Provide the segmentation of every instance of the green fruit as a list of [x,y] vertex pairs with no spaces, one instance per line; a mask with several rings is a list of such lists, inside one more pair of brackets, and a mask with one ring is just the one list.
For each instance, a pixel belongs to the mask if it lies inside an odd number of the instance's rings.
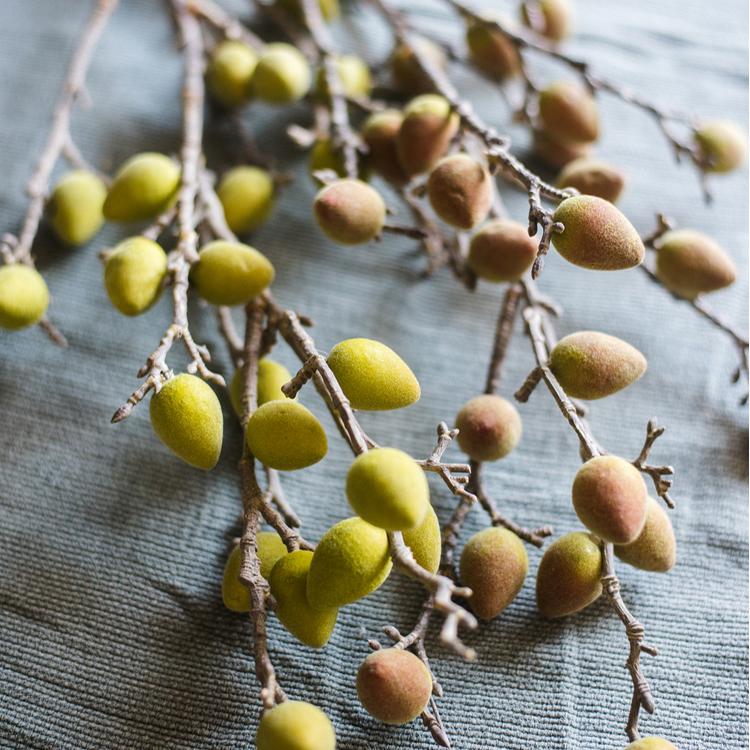
[[251,82],[258,60],[256,52],[243,42],[235,40],[225,40],[216,45],[211,55],[207,70],[207,84],[209,92],[218,102],[227,107],[237,107],[249,101],[251,93]]
[[596,600],[602,593],[601,575],[602,559],[601,550],[591,535],[584,532],[573,532],[563,536],[548,547],[543,556],[537,572],[536,589],[537,606],[542,616],[549,618],[558,618],[580,611]]
[[462,584],[472,589],[471,608],[480,619],[489,620],[500,614],[515,598],[522,587],[528,570],[528,557],[522,541],[511,531],[498,527],[491,527],[478,532],[469,539],[462,552],[460,562],[460,575]]
[[320,190],[315,199],[313,209],[318,225],[329,238],[338,243],[349,245],[365,243],[375,238],[382,230],[386,216],[386,206],[380,194],[374,189],[362,181],[353,179],[342,179],[332,183]]
[[[406,45],[398,45],[391,56],[390,62],[393,80],[396,88],[407,95],[413,95],[431,92],[434,88],[431,79],[423,71],[416,59],[410,46]],[[441,47],[426,38],[421,37],[414,41],[419,50],[430,62],[433,66],[442,71],[446,70],[447,64],[446,56]]]
[[376,719],[387,724],[402,725],[410,722],[421,714],[431,697],[433,684],[430,672],[425,665],[415,654],[400,648],[385,648],[369,654],[359,667],[356,680],[357,693],[361,703],[368,713]]
[[392,349],[377,341],[364,338],[352,338],[338,343],[330,352],[327,359],[328,364],[354,409],[369,410],[386,410],[402,408],[412,404],[419,400],[421,393],[419,383],[408,365]]
[[529,236],[526,226],[514,221],[502,219],[497,219],[487,223],[473,235],[470,243],[467,264],[477,277],[494,283],[519,280],[531,267],[537,255],[538,249],[535,240]]
[[577,159],[587,156],[591,150],[590,143],[559,143],[543,131],[535,130],[533,136],[533,151],[536,157],[548,166],[560,168]]
[[625,750],[677,750],[676,746],[670,742],[662,738],[656,737],[644,737],[628,745]]
[[481,22],[481,21],[469,23],[466,34],[466,40],[472,62],[476,67],[487,75],[497,79],[502,80],[519,75],[521,68],[521,60],[518,52],[512,42],[501,32]]
[[315,608],[326,608],[339,607],[352,603],[374,591],[383,583],[390,573],[392,566],[387,534],[384,530],[371,525],[356,516],[337,523],[326,532],[315,549],[307,580],[307,601]]
[[362,137],[368,148],[367,163],[381,176],[388,181],[397,185],[402,185],[408,181],[408,177],[405,173],[398,158],[396,142],[403,119],[403,114],[397,110],[386,110],[369,115],[362,128]]
[[676,561],[676,542],[672,524],[666,511],[657,501],[650,497],[647,501],[646,521],[640,534],[634,541],[627,545],[614,547],[615,554],[623,561],[637,568],[653,572],[668,572],[674,565]]
[[581,195],[568,198],[561,202],[554,213],[554,221],[564,223],[565,231],[552,234],[552,244],[566,260],[581,267],[596,270],[621,270],[637,266],[642,262],[645,252],[642,240],[628,219],[611,203],[598,197]]
[[714,121],[703,124],[695,133],[695,139],[701,154],[701,159],[707,172],[719,173],[729,172],[743,165],[747,157],[747,144],[745,132],[735,123],[728,121]]
[[154,241],[144,237],[133,237],[120,242],[107,256],[104,269],[104,284],[109,298],[114,307],[123,314],[130,316],[138,315],[149,309],[158,299],[161,294],[168,268],[167,256],[163,249]]
[[[296,22],[304,23],[304,15],[301,3],[301,0],[276,0],[276,4],[285,11],[292,14]],[[324,21],[330,21],[338,17],[340,12],[339,0],[319,0],[319,5]]]
[[431,573],[436,573],[440,566],[442,546],[441,530],[439,520],[431,504],[422,522],[414,528],[408,529],[403,532],[403,538],[405,543],[410,549],[418,565]]
[[328,170],[334,171],[338,176],[344,178],[346,175],[346,169],[344,164],[344,160],[340,152],[333,148],[331,140],[327,138],[324,138],[316,141],[311,150],[309,155],[308,166],[309,172],[312,174],[317,171]]
[[645,526],[647,506],[647,491],[643,478],[638,470],[622,458],[607,455],[595,457],[584,463],[577,473],[572,486],[573,506],[579,518],[589,530],[602,540],[620,545],[626,545],[636,540]]
[[736,268],[732,260],[713,239],[702,233],[691,229],[667,231],[658,241],[656,259],[656,271],[659,278],[667,287],[681,296],[692,299],[702,293],[708,293],[731,285],[736,279]]
[[212,304],[232,306],[247,303],[265,290],[273,281],[275,273],[273,266],[268,259],[254,248],[238,242],[219,240],[215,240],[204,246],[199,253],[199,259],[191,271],[191,280],[195,285],[199,295]]
[[[222,596],[224,604],[231,611],[242,613],[250,611],[250,595],[248,589],[239,579],[242,560],[242,551],[239,544],[231,550],[226,562],[222,582]],[[287,554],[287,549],[280,537],[275,531],[264,531],[257,534],[256,541],[261,575],[268,581],[274,566],[279,559]]]
[[[560,41],[570,34],[571,6],[568,0],[539,0],[536,4],[541,12],[541,28],[534,30],[553,41]],[[531,26],[526,6],[522,4],[521,8],[523,21],[527,26]]]
[[590,92],[578,84],[568,81],[559,81],[548,86],[539,94],[539,115],[542,127],[547,136],[560,143],[591,143],[599,137],[599,123],[596,103]]
[[335,732],[332,724],[323,711],[309,703],[287,700],[264,712],[261,718],[256,735],[256,750],[335,750],[336,744]]
[[448,101],[440,95],[426,94],[413,99],[404,110],[404,117],[396,139],[397,154],[403,170],[409,177],[430,170],[446,152],[459,127],[459,117],[452,110]]
[[49,303],[49,295],[47,286],[43,278],[34,268],[20,264],[0,265],[0,327],[9,330],[18,330],[35,324],[43,318]]
[[522,423],[516,408],[508,401],[500,396],[484,394],[470,399],[458,413],[455,423],[459,431],[457,438],[459,446],[472,459],[478,461],[496,461],[508,455],[518,444],[522,433]]
[[[340,86],[345,97],[352,99],[365,98],[369,96],[372,86],[370,70],[364,60],[354,55],[341,55],[336,58],[336,70],[339,78]],[[318,95],[324,97],[328,96],[328,89],[323,69],[319,68],[316,85]]]
[[402,451],[391,448],[374,448],[358,456],[349,468],[346,483],[346,492],[350,505],[357,514],[369,523],[387,530],[404,530],[413,528],[423,521],[429,506],[429,488],[424,472],[412,457]]
[[[258,364],[257,387],[257,405],[261,406],[270,401],[288,399],[282,391],[281,386],[292,380],[292,376],[284,366],[267,358],[262,358]],[[230,399],[235,412],[238,416],[242,416],[242,371],[239,367],[233,375],[230,385]]]
[[615,393],[630,385],[641,377],[647,368],[647,361],[639,351],[626,342],[616,337],[593,331],[582,331],[567,336],[560,340],[550,354],[549,367],[569,397],[591,400],[605,397]]
[[314,648],[320,648],[327,643],[334,629],[339,611],[335,608],[314,609],[307,603],[307,579],[314,552],[303,550],[296,550],[278,560],[271,573],[270,580],[270,590],[276,602],[276,613],[280,621],[292,635],[304,644]]
[[292,104],[306,95],[311,85],[311,74],[309,66],[303,54],[294,46],[284,43],[273,43],[267,45],[262,51],[252,78],[252,91],[260,99],[271,104]]
[[102,210],[107,191],[105,184],[96,174],[83,170],[77,170],[68,173],[59,180],[52,192],[46,208],[51,225],[58,238],[67,245],[78,246],[86,244],[98,231],[104,222]]
[[103,207],[103,212],[106,219],[113,221],[131,222],[149,219],[166,210],[176,196],[180,183],[180,169],[177,163],[165,155],[148,152],[133,156],[124,163],[117,172],[107,194]]
[[588,157],[581,157],[568,163],[561,172],[555,185],[560,188],[574,188],[583,194],[598,196],[613,203],[617,201],[622,192],[624,185],[624,175],[620,170],[602,161]]
[[223,417],[219,401],[211,387],[198,377],[183,373],[166,381],[150,400],[150,417],[152,426],[158,438],[179,457],[192,466],[207,470],[212,469],[218,461],[223,441]]
[[324,429],[318,420],[306,407],[294,400],[287,399],[269,401],[255,411],[248,422],[246,430],[246,440],[248,448],[258,460],[270,468],[287,471],[305,468],[319,462],[326,455],[328,446]]
[[267,220],[272,210],[274,197],[274,183],[271,174],[266,170],[252,166],[241,166],[230,170],[222,177],[217,189],[217,194],[223,208],[227,224],[235,234],[244,234],[257,228]]
[[466,230],[471,229],[486,218],[492,203],[493,191],[492,179],[484,165],[467,155],[461,153],[444,157],[430,173],[427,184],[427,192],[431,206],[439,218],[454,227]]

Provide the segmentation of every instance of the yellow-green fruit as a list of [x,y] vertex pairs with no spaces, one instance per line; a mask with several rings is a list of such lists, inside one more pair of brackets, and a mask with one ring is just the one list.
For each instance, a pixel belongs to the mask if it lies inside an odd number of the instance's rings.
[[332,170],[340,177],[346,177],[346,170],[341,153],[334,149],[330,139],[326,138],[317,140],[310,151],[308,162],[308,169],[311,174],[317,171],[326,170]]
[[733,261],[713,239],[702,233],[692,230],[684,229],[666,232],[658,241],[656,260],[656,272],[662,282],[670,289],[682,296],[691,299],[702,293],[708,293],[731,285],[736,279],[737,272]]
[[232,306],[246,303],[264,291],[272,283],[275,273],[274,268],[268,259],[254,248],[238,242],[219,240],[215,240],[204,246],[199,253],[199,261],[192,267],[191,278],[200,296],[212,304]]
[[[257,405],[261,406],[270,401],[287,399],[286,395],[281,391],[281,386],[290,381],[293,377],[284,366],[272,360],[265,358],[260,360],[258,364],[257,387]],[[235,412],[240,417],[242,413],[242,369],[237,369],[233,375],[230,385],[230,399]]]
[[316,196],[313,208],[318,225],[329,238],[338,243],[349,245],[365,243],[376,237],[381,231],[385,222],[386,212],[385,202],[377,191],[362,181],[353,179],[341,179],[323,188]]
[[678,750],[676,746],[663,738],[653,737],[644,737],[628,745],[624,750]]
[[273,43],[266,46],[261,54],[252,78],[252,92],[260,99],[271,104],[292,104],[307,94],[311,84],[311,74],[309,66],[305,58],[299,50],[293,46],[285,43]]
[[573,532],[563,536],[550,545],[545,552],[539,565],[536,582],[536,593],[537,607],[543,616],[549,618],[558,618],[580,611],[596,600],[602,593],[601,577],[602,555],[599,546],[590,534],[583,532]]
[[436,573],[440,565],[442,547],[441,530],[439,520],[433,508],[429,505],[423,521],[416,527],[403,531],[403,538],[405,543],[410,549],[417,563],[426,570],[432,573]]
[[397,110],[385,110],[371,114],[365,122],[362,129],[362,137],[368,148],[367,163],[380,175],[388,181],[397,185],[401,185],[408,181],[408,177],[404,171],[399,160],[396,146],[397,138],[403,119],[403,114]]
[[513,601],[522,587],[528,570],[528,557],[522,541],[511,531],[498,527],[491,527],[478,532],[469,539],[462,552],[460,562],[460,575],[462,584],[473,590],[469,601],[473,610],[480,619],[488,620],[497,616]]
[[483,394],[469,400],[458,413],[455,423],[459,431],[457,438],[460,448],[472,459],[478,461],[496,461],[508,455],[518,444],[522,433],[522,423],[516,408],[507,400],[495,394]]
[[387,724],[402,725],[410,722],[421,714],[431,697],[433,684],[430,672],[422,661],[414,653],[398,648],[386,648],[375,651],[366,657],[360,666],[357,674],[356,685],[359,700],[368,713],[376,719]]
[[75,170],[62,177],[55,186],[46,207],[48,218],[55,233],[60,240],[67,245],[78,246],[86,244],[97,232],[104,222],[103,207],[107,192],[106,186],[98,176],[86,170]]
[[501,32],[479,21],[478,21],[470,24],[467,29],[466,39],[471,59],[475,66],[489,76],[502,80],[519,74],[521,67],[521,62],[518,52],[512,42]]
[[49,303],[49,295],[47,286],[42,276],[33,268],[20,264],[0,265],[0,327],[9,330],[18,330],[37,323],[44,315]]
[[276,613],[280,621],[292,635],[304,644],[314,648],[320,648],[326,644],[333,632],[338,614],[338,608],[326,608],[314,609],[308,604],[306,591],[308,575],[314,552],[303,550],[297,550],[282,557],[274,566],[270,576],[270,590],[276,602]]
[[337,523],[326,532],[315,549],[307,580],[307,595],[309,604],[316,608],[340,607],[358,600],[377,589],[389,575],[392,565],[387,534],[383,529],[373,526],[360,518],[354,517]]
[[336,744],[335,732],[332,724],[324,712],[311,704],[304,702],[287,700],[264,712],[259,724],[256,736],[256,750],[335,750]]
[[168,380],[150,400],[150,418],[153,429],[159,439],[180,458],[194,467],[207,470],[213,468],[219,460],[223,438],[223,417],[219,400],[210,386],[198,377],[184,373]]
[[327,438],[323,427],[318,420],[306,407],[294,400],[287,399],[269,401],[255,411],[248,422],[246,430],[246,439],[248,447],[256,458],[270,468],[287,471],[301,469],[319,462],[327,453]]
[[[296,21],[300,22],[304,22],[304,15],[301,3],[301,0],[276,0],[277,4],[285,11],[292,14]],[[319,0],[319,8],[325,21],[330,21],[339,16],[340,12],[339,0]]]
[[497,219],[487,223],[473,235],[470,244],[467,264],[477,277],[494,283],[518,280],[530,269],[536,257],[538,249],[535,240],[529,236],[527,227],[517,222],[504,219]]
[[637,568],[653,572],[667,572],[673,567],[676,561],[676,541],[671,521],[666,511],[657,501],[650,497],[647,501],[646,521],[642,530],[636,540],[627,545],[614,547],[615,554],[623,561]]
[[222,205],[228,226],[235,234],[243,234],[254,230],[266,221],[272,211],[274,195],[274,184],[272,176],[266,170],[252,166],[241,166],[230,170],[222,177],[217,189],[217,194]]
[[549,362],[551,370],[570,397],[590,400],[602,398],[620,391],[640,378],[647,369],[647,361],[640,352],[628,343],[616,337],[593,331],[581,331],[567,336],[560,340],[551,352]]
[[559,81],[548,86],[539,95],[539,114],[543,130],[552,139],[562,143],[589,143],[596,140],[599,134],[599,122],[596,102],[588,90],[577,84],[569,81]]
[[427,192],[431,206],[435,212],[443,221],[457,228],[467,230],[472,228],[485,219],[491,206],[493,193],[492,179],[486,167],[466,154],[461,153],[448,156],[442,159],[430,173],[427,184]]
[[636,540],[644,527],[647,508],[647,491],[643,478],[638,470],[622,458],[607,455],[595,457],[584,463],[577,473],[572,486],[573,506],[579,518],[589,530],[602,540],[620,545],[626,545]]
[[536,130],[533,135],[533,151],[536,157],[548,166],[560,168],[577,159],[587,156],[592,148],[589,143],[559,143],[542,131]]
[[[370,70],[362,58],[354,55],[341,55],[336,58],[336,69],[343,94],[348,98],[366,98],[370,93],[372,86]],[[318,72],[316,83],[317,93],[322,96],[327,96],[328,90],[326,79],[322,67]]]
[[552,41],[560,41],[570,34],[571,6],[568,0],[539,0],[533,4],[539,9],[539,24],[532,23],[525,4],[521,6],[522,18],[525,24]]
[[743,165],[747,157],[747,147],[746,132],[733,122],[727,121],[714,121],[703,124],[694,135],[701,153],[702,161],[707,171],[718,173],[729,172]]
[[354,409],[371,410],[386,410],[402,408],[412,404],[419,400],[421,393],[419,383],[410,368],[392,349],[377,341],[364,338],[355,338],[342,341],[332,348],[328,356],[327,362]]
[[413,99],[404,110],[404,117],[396,139],[397,156],[406,175],[411,176],[427,171],[433,167],[445,153],[458,129],[459,121],[458,115],[452,111],[449,103],[442,95],[426,94]]
[[218,102],[227,107],[237,107],[247,102],[251,95],[251,80],[258,61],[257,53],[243,42],[235,40],[225,40],[217,45],[213,50],[207,70],[207,84],[210,93]]
[[158,299],[162,291],[168,265],[167,256],[163,249],[154,241],[144,237],[132,237],[121,242],[107,255],[104,270],[104,284],[109,298],[114,307],[123,314],[130,316],[138,315],[149,309]]
[[563,169],[558,177],[556,185],[560,188],[572,187],[584,194],[597,196],[613,203],[617,201],[622,192],[624,185],[624,176],[621,170],[595,158],[582,157],[569,162]]
[[[239,579],[242,557],[242,548],[238,545],[231,550],[226,562],[222,582],[222,598],[225,606],[233,612],[248,612],[250,608],[250,597],[248,589]],[[280,537],[275,531],[263,531],[257,534],[256,541],[261,575],[268,581],[272,570],[277,561],[287,553],[287,549]]]
[[639,234],[626,217],[610,202],[595,196],[579,195],[561,201],[554,214],[554,221],[564,223],[564,232],[552,234],[553,245],[564,258],[575,265],[594,270],[620,270],[635,267],[642,262],[646,250]]
[[[394,83],[397,89],[408,95],[415,95],[433,91],[434,87],[430,79],[423,71],[419,65],[410,46],[406,45],[400,45],[395,48],[390,60],[392,74]],[[437,44],[425,38],[420,37],[415,42],[421,54],[425,56],[433,66],[439,70],[444,71],[447,65],[447,60],[444,52]]]
[[109,189],[103,207],[103,212],[106,219],[113,221],[139,221],[151,218],[167,209],[177,192],[180,182],[180,169],[176,162],[163,154],[147,152],[133,156],[119,168]]
[[391,448],[374,448],[358,456],[352,464],[347,474],[346,491],[350,505],[359,516],[371,524],[387,530],[405,530],[415,527],[423,521],[429,505],[429,488],[424,472],[411,456],[402,451]]

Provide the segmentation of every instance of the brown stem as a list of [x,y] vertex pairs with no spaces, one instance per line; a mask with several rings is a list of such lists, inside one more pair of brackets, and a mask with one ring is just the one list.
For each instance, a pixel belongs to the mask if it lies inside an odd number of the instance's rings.
[[187,9],[202,18],[219,31],[228,39],[241,41],[257,51],[261,51],[265,45],[262,39],[255,35],[243,24],[212,0],[187,0]]

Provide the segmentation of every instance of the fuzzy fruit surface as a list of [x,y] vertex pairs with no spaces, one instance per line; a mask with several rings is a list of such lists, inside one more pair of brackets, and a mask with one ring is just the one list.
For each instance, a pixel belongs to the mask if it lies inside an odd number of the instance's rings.
[[610,202],[615,203],[621,194],[625,183],[625,177],[621,170],[598,159],[590,157],[580,157],[566,164],[557,179],[556,186],[562,189],[567,188],[574,188],[583,194],[594,195]]
[[211,55],[207,70],[207,84],[209,92],[222,105],[229,108],[237,107],[249,101],[251,94],[251,82],[258,60],[257,53],[246,44],[237,40],[225,40],[216,45]]
[[261,718],[256,735],[256,750],[335,750],[336,744],[335,732],[332,724],[324,712],[315,706],[305,702],[287,700],[264,712]]
[[676,560],[676,542],[672,523],[666,510],[653,498],[649,497],[647,501],[646,519],[642,530],[638,537],[628,545],[620,546],[614,546],[614,552],[621,560],[637,568],[653,572],[667,572],[674,567]]
[[106,219],[113,221],[131,222],[153,218],[167,209],[175,197],[180,183],[180,168],[174,160],[160,153],[146,152],[131,157],[118,170],[109,189],[103,205],[103,212]]
[[303,469],[318,462],[326,455],[328,447],[326,434],[323,427],[316,417],[306,407],[294,400],[287,399],[269,401],[255,411],[249,419],[246,430],[246,439],[248,448],[257,459],[270,468],[287,471]]
[[412,371],[396,352],[380,342],[364,338],[355,338],[342,341],[333,347],[327,358],[327,362],[354,409],[367,410],[386,410],[402,408],[412,404],[419,400],[421,394],[420,385]]
[[234,234],[244,234],[257,228],[267,220],[273,207],[274,195],[274,185],[272,177],[268,171],[254,166],[241,166],[229,170],[222,178],[217,188],[217,194],[223,208],[227,224]]
[[349,468],[346,483],[346,492],[350,505],[358,515],[372,525],[388,530],[405,530],[413,528],[423,522],[429,506],[429,488],[424,472],[411,456],[402,451],[392,448],[374,448],[358,456]]
[[273,43],[265,46],[258,60],[251,82],[252,93],[260,99],[270,104],[283,105],[291,104],[301,99],[309,91],[312,79],[309,66],[305,58],[297,48],[285,43]]
[[18,330],[33,325],[42,319],[47,309],[49,302],[49,293],[46,283],[41,275],[34,268],[21,264],[16,263],[0,266],[0,327],[9,330]]
[[544,553],[537,572],[536,589],[536,597],[538,609],[543,616],[549,618],[556,618],[572,614],[585,608],[602,594],[601,576],[602,554],[599,546],[591,535],[584,532],[572,532],[561,537],[550,545]]
[[553,233],[552,242],[556,250],[567,260],[575,265],[594,270],[622,270],[638,266],[644,258],[645,248],[637,231],[623,214],[610,202],[594,196],[581,195],[568,198],[561,202],[553,215],[554,221],[562,222],[565,228],[562,233]]
[[539,113],[542,129],[549,137],[560,143],[591,143],[599,137],[599,123],[597,107],[594,99],[590,92],[579,84],[569,81],[559,81],[548,86],[539,95]]
[[405,543],[410,549],[418,565],[432,573],[436,573],[440,565],[442,549],[442,539],[440,522],[431,504],[422,522],[413,528],[403,531],[403,538]]
[[166,446],[180,458],[192,466],[206,470],[212,469],[218,461],[223,441],[223,417],[219,401],[211,387],[198,377],[183,373],[167,380],[158,392],[153,395],[150,402],[150,420],[155,433]]
[[383,199],[376,190],[361,180],[343,179],[332,183],[321,190],[316,196],[313,207],[315,217],[319,226],[328,237],[336,242],[347,245],[363,244],[375,238],[382,230],[386,216],[386,208]]
[[107,192],[106,186],[98,176],[86,170],[75,170],[64,175],[55,186],[46,207],[47,216],[56,235],[63,243],[74,247],[86,244],[98,231],[104,222],[103,207]]
[[533,152],[538,159],[550,167],[561,168],[573,161],[588,156],[591,150],[591,143],[560,143],[541,130],[535,130],[533,136]]
[[[257,406],[259,407],[270,401],[288,399],[281,389],[281,386],[290,381],[293,377],[284,366],[268,358],[263,358],[258,362],[257,387]],[[241,418],[243,409],[242,404],[243,388],[241,367],[234,372],[230,385],[230,398],[234,411]]]
[[368,148],[367,163],[382,177],[393,184],[401,185],[408,181],[408,177],[402,167],[398,157],[396,141],[403,119],[403,113],[398,110],[390,109],[371,114],[364,123],[362,129],[362,137]]
[[732,171],[743,165],[747,157],[747,144],[745,132],[733,122],[725,121],[712,121],[701,126],[695,134],[695,138],[701,152],[705,168],[710,172],[722,173]]
[[506,529],[498,527],[492,527],[480,531],[469,539],[462,552],[460,562],[460,575],[462,584],[472,589],[472,595],[469,600],[473,611],[483,620],[489,620],[500,614],[515,598],[522,587],[528,571],[528,557],[523,544],[516,534]]
[[552,41],[557,42],[562,40],[570,34],[572,11],[569,0],[540,0],[535,5],[540,9],[539,28],[532,24],[525,3],[521,7],[521,16],[524,23]]
[[473,64],[487,75],[500,80],[504,80],[518,75],[521,69],[521,61],[518,53],[512,42],[501,32],[481,22],[471,22],[467,28],[466,39],[467,44]]
[[309,604],[316,608],[340,607],[362,598],[378,588],[389,575],[392,565],[387,534],[384,530],[374,526],[355,516],[337,523],[324,534],[315,550],[307,581],[307,595]]
[[581,331],[567,336],[560,340],[551,351],[549,362],[550,368],[562,387],[571,397],[590,400],[602,398],[613,394],[632,384],[643,375],[647,367],[647,361],[639,351],[625,341],[610,335],[593,331]]
[[676,746],[670,742],[662,738],[652,736],[648,737],[644,737],[628,745],[624,750],[678,750]]
[[424,664],[414,653],[398,648],[384,648],[369,654],[359,667],[356,682],[357,693],[361,703],[371,716],[386,724],[399,725],[408,723],[420,715],[425,708],[432,694],[432,676]]
[[338,613],[338,608],[326,608],[314,609],[307,602],[307,579],[314,552],[303,550],[298,550],[282,556],[272,568],[269,581],[271,593],[276,601],[276,615],[288,631],[304,644],[313,648],[321,648],[327,643],[334,629]]
[[484,394],[471,399],[462,407],[457,416],[455,422],[459,432],[457,439],[460,447],[471,458],[477,461],[496,461],[508,455],[516,446],[521,438],[522,430],[521,419],[514,405],[502,397],[492,394]]
[[[393,80],[397,89],[408,95],[424,94],[433,91],[433,86],[430,78],[424,73],[415,56],[410,46],[401,44],[396,47],[391,57],[390,62]],[[433,66],[442,71],[446,70],[447,62],[446,56],[441,47],[428,39],[421,37],[414,41],[419,52],[427,58]]]
[[471,229],[486,218],[492,202],[493,192],[492,181],[488,171],[483,165],[466,154],[456,154],[443,158],[430,173],[427,184],[427,193],[432,208],[441,219],[452,226],[466,230]]
[[519,280],[530,269],[537,255],[538,249],[535,240],[528,235],[527,227],[517,222],[504,219],[496,219],[485,224],[472,236],[467,261],[469,267],[479,278],[495,283]]
[[154,241],[144,237],[132,237],[121,242],[107,255],[104,268],[104,285],[109,298],[113,306],[124,315],[135,316],[145,312],[157,301],[161,294],[168,267],[167,253]]
[[573,506],[579,518],[589,530],[602,540],[616,544],[628,544],[636,540],[645,525],[647,506],[647,490],[641,474],[633,465],[621,458],[607,455],[595,457],[584,463],[577,473],[573,483],[572,492]]
[[245,304],[265,290],[273,281],[275,274],[274,268],[268,259],[253,247],[234,241],[216,240],[207,244],[200,250],[198,262],[192,268],[190,277],[201,297],[212,304],[231,306]]

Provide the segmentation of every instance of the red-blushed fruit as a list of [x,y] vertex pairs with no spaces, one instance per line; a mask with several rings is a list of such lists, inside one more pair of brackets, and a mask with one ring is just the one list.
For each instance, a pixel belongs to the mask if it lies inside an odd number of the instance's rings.
[[397,185],[401,185],[408,181],[408,177],[404,171],[398,158],[396,143],[397,137],[403,121],[403,114],[398,110],[389,109],[381,112],[376,112],[369,116],[362,128],[362,137],[368,148],[367,163],[372,169],[389,182]]
[[443,158],[430,173],[427,184],[427,192],[430,203],[434,211],[443,221],[457,228],[467,230],[472,228],[485,219],[492,203],[493,191],[492,179],[485,166],[466,154],[459,153]]
[[584,463],[577,473],[572,486],[573,506],[579,518],[590,531],[605,541],[620,545],[631,543],[637,539],[645,524],[647,507],[647,492],[645,483],[639,471],[624,459],[614,456],[607,455],[595,457]]
[[591,152],[591,145],[587,143],[559,143],[543,131],[535,130],[533,136],[533,152],[536,157],[545,164],[551,167],[560,168],[577,159],[585,157]]
[[377,191],[362,181],[353,179],[338,180],[323,188],[316,197],[314,203],[314,214],[318,224],[326,235],[335,242],[348,245],[361,244],[374,239],[381,231],[385,222],[386,210],[385,203]]
[[557,179],[556,186],[560,188],[575,188],[579,193],[596,196],[614,203],[620,196],[624,187],[625,181],[622,171],[598,159],[587,157],[580,157],[566,164]]
[[432,678],[429,671],[421,660],[411,652],[396,647],[378,650],[367,656],[360,666],[357,675],[356,686],[359,699],[364,708],[375,718],[387,724],[400,725],[408,723],[421,714],[430,699],[432,692]]
[[469,457],[477,461],[493,461],[501,459],[511,452],[519,442],[522,431],[521,419],[515,407],[508,401],[500,396],[484,394],[471,399],[459,411],[455,422],[459,432],[457,439],[460,447]]
[[[400,44],[394,50],[390,60],[391,69],[394,83],[397,89],[408,95],[414,95],[432,92],[434,88],[430,78],[424,72],[418,63],[410,45]],[[446,56],[441,47],[428,39],[421,37],[414,42],[418,49],[429,61],[433,66],[442,71],[446,68],[447,62]]]
[[676,561],[676,541],[671,521],[665,509],[653,498],[649,497],[647,501],[647,509],[646,520],[643,528],[636,540],[627,545],[614,547],[614,552],[620,559],[636,568],[653,572],[668,572],[674,565]]
[[510,40],[500,31],[480,21],[469,23],[466,35],[466,40],[472,62],[480,70],[491,77],[501,80],[517,76],[521,69],[521,61],[518,51]]
[[591,143],[599,137],[599,123],[596,103],[589,90],[576,83],[569,81],[558,81],[546,87],[539,95],[539,114],[542,130],[551,138],[560,143]]
[[485,224],[473,236],[470,243],[467,264],[477,277],[492,282],[502,282],[519,280],[531,267],[536,257],[538,248],[535,239],[530,237],[526,226],[514,221],[503,219],[496,219]]

